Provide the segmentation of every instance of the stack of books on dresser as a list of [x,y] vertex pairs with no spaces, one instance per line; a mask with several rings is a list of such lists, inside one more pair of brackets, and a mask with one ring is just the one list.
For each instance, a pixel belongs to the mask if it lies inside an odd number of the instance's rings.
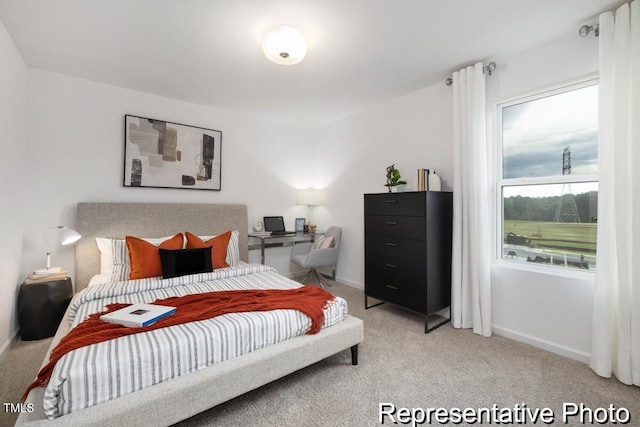
[[420,168],[417,173],[418,173],[417,180],[417,191],[441,191],[441,180],[439,176],[432,170]]
[[421,168],[417,170],[417,191],[426,191],[427,189],[426,185],[428,179],[429,169],[425,169]]

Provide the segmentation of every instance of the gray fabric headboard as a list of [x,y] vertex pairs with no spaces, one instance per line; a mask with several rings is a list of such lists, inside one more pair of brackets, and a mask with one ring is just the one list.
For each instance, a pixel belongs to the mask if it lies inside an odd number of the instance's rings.
[[215,235],[230,230],[238,229],[240,233],[240,259],[248,262],[248,225],[246,205],[236,204],[188,204],[166,203],[77,203],[77,231],[83,236],[76,245],[76,273],[75,288],[77,292],[86,287],[91,277],[100,273],[100,254],[95,241],[95,237],[123,238],[127,235],[142,237],[164,237],[187,231],[197,235]]

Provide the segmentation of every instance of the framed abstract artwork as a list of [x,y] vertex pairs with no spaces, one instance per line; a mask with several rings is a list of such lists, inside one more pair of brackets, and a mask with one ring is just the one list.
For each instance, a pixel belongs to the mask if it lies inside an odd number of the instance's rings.
[[130,115],[125,115],[125,138],[123,186],[130,187],[178,188],[221,191],[221,144],[222,132],[215,130]]

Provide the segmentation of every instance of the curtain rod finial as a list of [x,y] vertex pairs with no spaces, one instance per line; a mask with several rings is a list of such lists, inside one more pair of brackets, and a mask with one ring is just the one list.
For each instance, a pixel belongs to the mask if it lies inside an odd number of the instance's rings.
[[497,67],[495,62],[491,62],[488,64],[483,69],[490,77],[492,74],[492,73],[496,68]]
[[586,25],[586,24],[580,27],[578,32],[581,37],[587,37],[592,30],[597,38],[599,35],[599,26],[598,24],[594,25]]

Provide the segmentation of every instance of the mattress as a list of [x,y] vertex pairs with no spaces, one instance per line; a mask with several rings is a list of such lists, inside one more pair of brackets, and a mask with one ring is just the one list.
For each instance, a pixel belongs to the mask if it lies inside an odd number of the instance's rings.
[[[235,313],[213,318],[135,334],[80,348],[64,355],[56,365],[44,395],[44,409],[46,417],[51,419],[119,397],[245,354],[303,334],[310,329],[311,320],[300,312],[293,310],[276,310],[265,312]],[[91,285],[77,294],[69,308],[70,327],[75,327],[91,313],[102,311],[109,303],[147,303],[159,299],[202,292],[250,289],[297,289],[301,284],[286,278],[270,267],[240,262],[238,265],[205,273],[166,279],[152,278],[119,282],[108,282],[101,278],[94,278]],[[324,308],[324,327],[329,327],[346,318],[348,310],[346,301],[337,297]]]

